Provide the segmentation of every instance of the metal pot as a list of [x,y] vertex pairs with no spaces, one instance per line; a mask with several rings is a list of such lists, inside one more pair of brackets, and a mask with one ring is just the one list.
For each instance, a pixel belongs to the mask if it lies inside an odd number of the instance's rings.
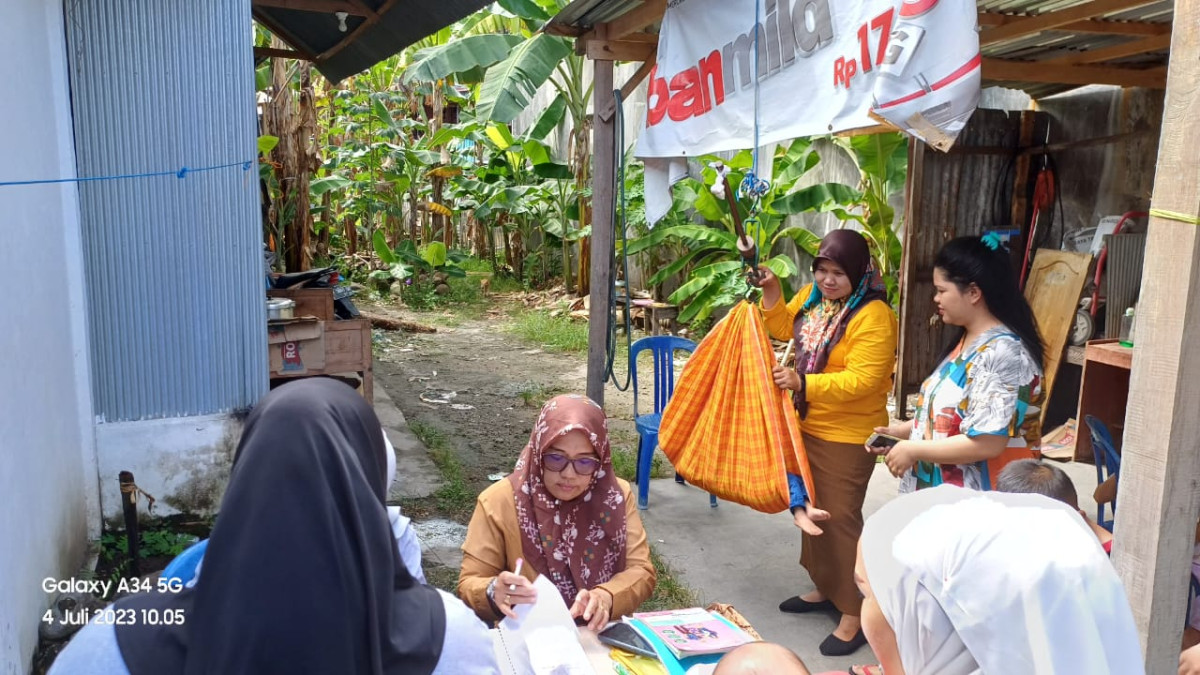
[[283,298],[270,298],[266,301],[268,320],[284,320],[294,318],[294,314],[295,304],[294,300]]

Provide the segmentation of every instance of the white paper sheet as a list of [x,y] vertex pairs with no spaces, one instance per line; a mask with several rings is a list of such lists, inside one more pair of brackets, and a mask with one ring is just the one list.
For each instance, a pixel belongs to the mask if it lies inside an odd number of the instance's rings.
[[559,592],[546,577],[541,576],[534,583],[539,598],[534,605],[516,605],[517,620],[506,618],[501,622],[494,636],[494,649],[503,675],[597,675],[580,642],[580,635]]

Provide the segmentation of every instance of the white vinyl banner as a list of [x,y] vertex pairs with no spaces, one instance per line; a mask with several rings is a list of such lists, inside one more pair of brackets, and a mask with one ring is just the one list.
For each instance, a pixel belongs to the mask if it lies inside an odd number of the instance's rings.
[[976,107],[980,89],[980,59],[975,0],[757,0],[759,6],[748,0],[670,0],[661,26],[656,66],[650,75],[646,127],[639,139],[636,154],[642,158],[678,158],[754,146],[757,108],[758,145],[870,126],[881,118],[938,148],[948,149]]

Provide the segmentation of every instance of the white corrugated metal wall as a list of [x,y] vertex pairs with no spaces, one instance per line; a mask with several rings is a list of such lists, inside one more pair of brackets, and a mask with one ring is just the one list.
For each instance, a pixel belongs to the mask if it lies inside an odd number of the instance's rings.
[[259,220],[250,0],[66,0],[66,22],[79,176],[86,177],[195,169],[233,163],[238,166],[197,173],[81,183],[79,193],[83,226],[95,413],[104,422],[196,415],[234,410],[252,405],[267,389],[261,226]]

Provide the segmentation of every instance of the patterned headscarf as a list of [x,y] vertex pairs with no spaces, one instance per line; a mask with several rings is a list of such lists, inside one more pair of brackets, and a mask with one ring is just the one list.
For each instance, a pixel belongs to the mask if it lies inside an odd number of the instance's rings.
[[[598,404],[583,396],[569,395],[554,397],[544,405],[535,424],[528,444],[523,450],[509,479],[513,486],[525,561],[555,584],[568,606],[572,604],[579,590],[592,588],[607,581],[624,569],[626,560],[626,517],[624,497],[613,471],[606,416]],[[601,463],[585,493],[571,501],[561,502],[549,493],[543,480],[543,452],[560,437],[577,429],[588,437]]]
[[[886,291],[883,281],[874,264],[866,239],[856,231],[843,229],[831,231],[823,240],[813,265],[814,272],[821,259],[829,260],[840,266],[848,275],[853,291],[847,298],[839,300],[826,300],[815,281],[812,285],[809,296],[796,316],[793,328],[796,354],[795,367],[803,383],[805,374],[822,373],[827,364],[830,352],[843,336],[850,321],[858,310],[877,299],[886,301]],[[793,392],[793,401],[802,419],[806,416],[807,408],[804,391]]]

